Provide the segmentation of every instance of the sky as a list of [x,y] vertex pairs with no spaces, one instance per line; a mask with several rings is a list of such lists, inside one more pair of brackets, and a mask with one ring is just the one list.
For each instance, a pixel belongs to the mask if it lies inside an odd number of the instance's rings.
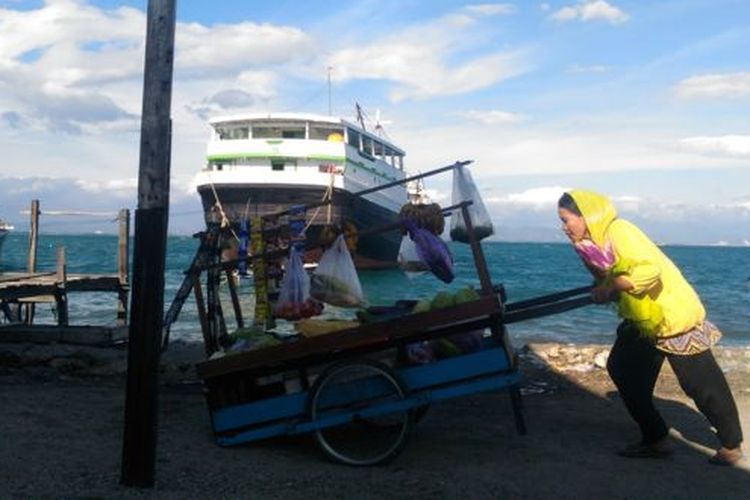
[[[587,188],[610,195],[623,217],[634,221],[659,243],[750,245],[750,3],[745,0],[573,0],[478,3],[444,0],[259,1],[255,0],[178,1],[173,92],[170,233],[186,235],[201,229],[202,217],[193,177],[205,162],[208,117],[246,111],[294,111],[331,114],[350,119],[358,102],[372,119],[379,115],[389,138],[407,152],[406,168],[413,173],[463,160],[473,160],[471,171],[496,226],[498,239],[561,241],[555,201],[567,188]],[[27,231],[30,199],[41,199],[42,231],[81,232],[118,230],[109,215],[124,207],[135,210],[147,1],[52,0],[42,1],[0,0],[0,217]],[[425,181],[429,194],[440,204],[450,204],[452,176],[440,174]],[[101,212],[104,216],[44,217],[44,210]]]

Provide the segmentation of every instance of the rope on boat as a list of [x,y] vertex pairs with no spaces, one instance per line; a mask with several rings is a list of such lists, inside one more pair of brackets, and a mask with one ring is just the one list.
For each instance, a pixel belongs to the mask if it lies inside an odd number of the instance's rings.
[[210,171],[208,173],[209,183],[215,199],[215,205],[218,209],[222,219],[221,222],[221,227],[228,227],[231,233],[239,243],[240,239],[233,229],[225,212],[221,203],[214,185]]
[[[332,202],[333,187],[335,176],[333,170],[330,174],[329,184],[321,199],[321,202],[325,202],[327,201]],[[319,205],[316,209],[309,221],[305,226],[303,231],[306,232],[308,228],[312,225],[318,214],[323,205]],[[327,208],[327,224],[331,224],[331,215],[332,203],[326,203],[325,205]]]

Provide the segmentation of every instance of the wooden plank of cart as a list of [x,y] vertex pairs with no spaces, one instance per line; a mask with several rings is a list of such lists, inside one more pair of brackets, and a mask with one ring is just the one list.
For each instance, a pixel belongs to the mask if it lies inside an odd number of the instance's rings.
[[[517,431],[524,435],[526,431],[522,412],[518,363],[505,328],[508,319],[502,287],[492,285],[481,245],[476,237],[467,207],[470,201],[444,210],[460,209],[465,220],[475,265],[481,286],[480,299],[424,313],[410,314],[262,349],[240,352],[197,364],[197,374],[204,380],[213,431],[219,445],[228,446],[279,436],[312,433],[325,455],[337,462],[358,466],[379,464],[395,457],[403,448],[412,427],[431,403],[481,392],[508,389]],[[406,363],[404,353],[409,344],[475,330],[489,331],[481,350],[420,365]],[[559,312],[584,305],[580,299],[559,303],[559,299],[586,292],[587,287],[523,302],[512,307],[510,322]]]

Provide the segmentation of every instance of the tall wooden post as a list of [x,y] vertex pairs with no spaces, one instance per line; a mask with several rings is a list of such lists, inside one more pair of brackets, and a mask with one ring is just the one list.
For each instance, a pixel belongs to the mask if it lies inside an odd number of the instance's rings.
[[127,209],[121,209],[118,216],[119,222],[118,255],[117,268],[119,281],[117,319],[117,325],[122,326],[127,323],[127,303],[129,280],[129,252],[130,240],[129,236],[130,226],[130,211]]
[[[31,201],[30,222],[30,230],[29,241],[28,262],[27,269],[29,274],[36,273],[36,267],[38,248],[38,238],[40,207],[38,198]],[[25,304],[25,322],[32,325],[35,313],[35,307],[34,303]]]
[[27,269],[30,274],[36,272],[37,251],[38,245],[38,238],[39,216],[40,212],[39,207],[39,199],[35,199],[31,201],[30,220],[29,250],[28,255],[28,264]]
[[67,284],[66,255],[64,246],[58,246],[56,250],[56,284],[55,297],[58,320],[58,326],[68,326],[68,317]]
[[123,486],[154,487],[157,434],[158,394],[158,375],[163,313],[164,276],[167,232],[170,174],[171,128],[170,116],[174,50],[175,14],[175,0],[149,0],[148,7],[138,189],[138,205],[135,216],[135,232],[127,381],[121,477]]

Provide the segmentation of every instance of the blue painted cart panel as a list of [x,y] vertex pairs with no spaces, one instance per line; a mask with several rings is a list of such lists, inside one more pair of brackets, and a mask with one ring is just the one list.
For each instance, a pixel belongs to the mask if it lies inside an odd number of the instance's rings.
[[[213,425],[219,445],[231,445],[281,435],[302,433],[351,421],[355,416],[368,417],[414,408],[431,402],[474,393],[501,389],[521,382],[519,373],[511,368],[506,352],[489,340],[488,348],[478,352],[447,359],[424,365],[407,367],[396,371],[404,382],[409,393],[408,399],[376,404],[364,409],[343,411],[320,418],[313,422],[309,421],[307,406],[308,390],[215,410],[212,415]],[[332,404],[378,397],[386,389],[375,381],[361,384],[359,380],[357,386],[336,393],[336,400]]]

